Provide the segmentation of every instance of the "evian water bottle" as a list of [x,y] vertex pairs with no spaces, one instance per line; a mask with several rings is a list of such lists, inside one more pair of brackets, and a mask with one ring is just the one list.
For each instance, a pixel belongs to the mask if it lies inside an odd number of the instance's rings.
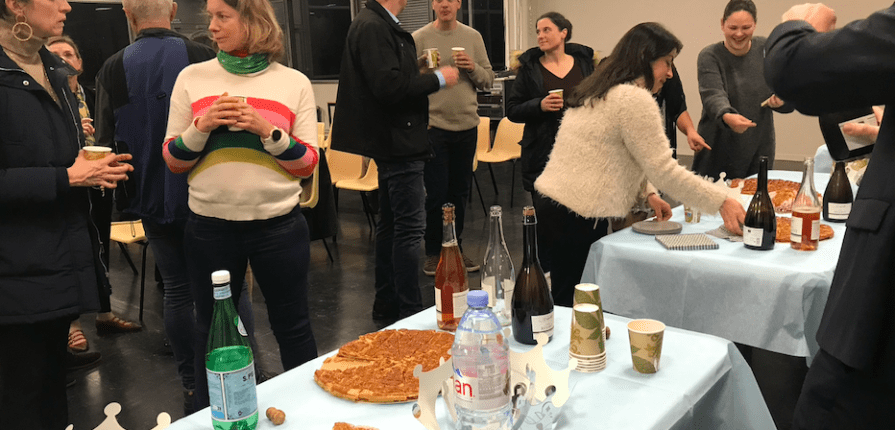
[[512,412],[510,390],[510,377],[509,346],[501,331],[502,327],[500,321],[488,307],[488,295],[486,291],[476,290],[467,293],[468,309],[463,315],[455,334],[455,340],[451,351],[453,363],[453,380],[456,397],[455,404],[458,419],[457,430],[510,430],[512,426]]

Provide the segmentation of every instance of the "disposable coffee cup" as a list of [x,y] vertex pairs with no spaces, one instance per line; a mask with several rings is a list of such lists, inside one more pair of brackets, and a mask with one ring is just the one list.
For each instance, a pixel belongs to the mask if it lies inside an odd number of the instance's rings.
[[426,64],[429,69],[435,69],[439,67],[439,62],[440,56],[438,52],[437,48],[428,48],[423,50],[426,56]]
[[[228,130],[232,132],[236,132],[243,131],[243,129],[239,127],[235,126],[228,126]],[[243,96],[228,96],[237,98],[239,102],[243,103],[247,102],[247,97]]]
[[465,48],[463,47],[452,47],[452,55],[456,55],[462,52],[465,52]]
[[582,283],[576,285],[574,289],[573,302],[573,307],[578,304],[588,303],[598,305],[602,310],[602,305],[600,295],[600,288],[598,285],[591,283]]
[[570,353],[587,357],[595,357],[601,354],[605,353],[605,342],[602,332],[601,312],[597,305],[589,303],[574,305],[571,332],[570,347],[569,349]]
[[94,160],[103,159],[107,155],[111,153],[111,148],[102,146],[86,146],[82,148],[86,151],[85,158],[89,160]]
[[556,89],[548,91],[549,94],[556,94],[560,96],[562,99],[563,95],[563,89]]
[[633,367],[638,373],[649,374],[658,372],[665,327],[665,324],[659,321],[648,319],[640,319],[631,321],[627,325],[631,350]]

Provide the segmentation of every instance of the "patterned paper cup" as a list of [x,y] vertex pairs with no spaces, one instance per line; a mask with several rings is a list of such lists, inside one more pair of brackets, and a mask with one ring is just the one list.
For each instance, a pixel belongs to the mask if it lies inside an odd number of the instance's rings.
[[605,341],[602,334],[602,328],[601,313],[599,307],[593,304],[585,303],[574,306],[571,330],[570,352],[580,356],[595,356],[605,353]]
[[598,285],[590,283],[582,283],[575,286],[573,300],[573,307],[578,304],[583,304],[585,303],[594,304],[602,308],[602,305],[600,295],[600,288]]
[[85,157],[89,160],[95,160],[104,158],[107,154],[111,153],[111,148],[102,146],[86,146],[82,148],[86,151]]
[[658,371],[664,334],[665,326],[662,322],[649,319],[641,319],[630,321],[627,325],[630,342],[633,366],[636,371],[646,374],[656,373]]

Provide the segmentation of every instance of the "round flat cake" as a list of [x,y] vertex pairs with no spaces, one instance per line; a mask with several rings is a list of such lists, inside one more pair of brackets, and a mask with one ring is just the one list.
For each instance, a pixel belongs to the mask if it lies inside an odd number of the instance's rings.
[[314,378],[318,385],[328,392],[338,397],[358,402],[381,403],[395,403],[412,401],[418,399],[419,379],[413,376],[413,371],[417,364],[421,364],[425,372],[439,367],[441,358],[448,359],[454,339],[454,334],[432,330],[402,330],[385,330],[364,335],[342,346],[336,355],[326,359],[319,370],[315,371]]

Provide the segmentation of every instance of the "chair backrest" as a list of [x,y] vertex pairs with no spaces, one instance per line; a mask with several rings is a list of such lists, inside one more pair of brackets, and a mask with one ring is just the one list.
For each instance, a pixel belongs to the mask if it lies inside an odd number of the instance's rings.
[[354,179],[358,179],[362,176],[363,170],[363,157],[359,155],[336,150],[329,148],[326,153],[332,183],[335,185],[341,180]]
[[319,178],[320,162],[318,162],[311,176],[301,180],[302,192],[300,198],[300,208],[312,208],[317,205],[319,198]]
[[479,155],[487,152],[491,150],[490,131],[491,118],[487,117],[480,117],[480,121],[477,130],[477,140],[476,151],[473,162],[473,172],[477,169]]
[[523,136],[524,124],[512,122],[507,118],[503,118],[498,125],[495,136],[492,152],[499,152],[514,155],[516,158],[521,157],[521,146],[519,143]]
[[318,147],[323,148],[326,137],[325,130],[325,124],[322,122],[318,122],[317,125],[317,143]]

